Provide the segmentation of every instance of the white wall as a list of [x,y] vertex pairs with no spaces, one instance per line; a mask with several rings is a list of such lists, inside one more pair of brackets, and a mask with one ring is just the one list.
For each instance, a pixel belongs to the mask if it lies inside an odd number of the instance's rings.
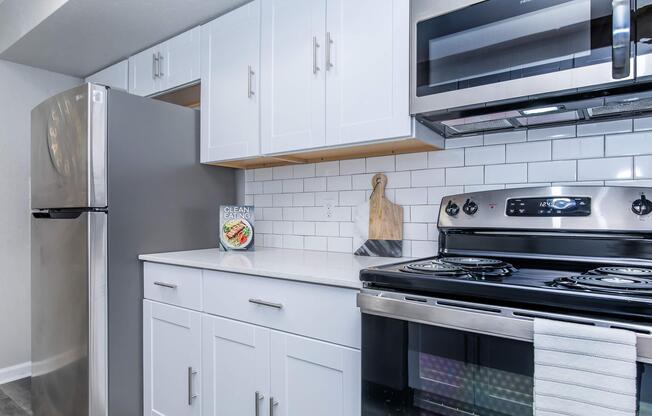
[[22,371],[29,370],[29,366],[20,366],[30,361],[30,239],[29,193],[30,117],[31,109],[48,97],[80,83],[80,79],[45,71],[0,60],[0,383],[16,376]]
[[[599,123],[514,131],[446,140],[446,150],[442,151],[247,170],[245,186],[245,202],[256,206],[256,244],[265,246],[348,252],[356,250],[362,244],[352,238],[354,207],[370,196],[372,173],[386,171],[388,178],[388,199],[404,206],[404,255],[418,257],[430,256],[436,254],[438,234],[436,223],[442,197],[449,194],[515,187],[583,184],[598,185],[631,185],[652,187],[652,117]],[[333,201],[333,215],[328,218],[324,205],[327,200]]]

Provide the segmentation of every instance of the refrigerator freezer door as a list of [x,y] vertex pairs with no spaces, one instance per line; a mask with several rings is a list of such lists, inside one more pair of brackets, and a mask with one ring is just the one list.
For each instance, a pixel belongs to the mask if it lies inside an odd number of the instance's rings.
[[32,304],[31,308],[32,332],[32,402],[35,416],[65,415],[70,416],[107,416],[107,313],[106,290],[107,268],[106,256],[107,244],[107,214],[103,212],[77,212],[60,214],[52,213],[33,213],[31,226],[32,234]]
[[31,140],[32,192],[32,209],[61,208],[106,207],[107,203],[106,166],[107,166],[106,147],[107,130],[106,125],[107,91],[105,87],[92,84],[84,84],[50,98],[32,110]]

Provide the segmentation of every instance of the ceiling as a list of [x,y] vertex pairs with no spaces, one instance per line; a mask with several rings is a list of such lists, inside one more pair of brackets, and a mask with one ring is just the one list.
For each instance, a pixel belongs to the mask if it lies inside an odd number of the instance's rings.
[[[16,41],[0,52],[0,59],[6,60],[83,78],[148,47],[197,25],[202,24],[251,0],[68,0],[59,8]],[[5,5],[18,0],[0,0]]]

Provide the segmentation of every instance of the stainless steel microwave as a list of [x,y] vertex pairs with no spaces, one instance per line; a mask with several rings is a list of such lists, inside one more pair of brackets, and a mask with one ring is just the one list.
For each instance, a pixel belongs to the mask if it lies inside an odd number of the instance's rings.
[[496,105],[570,93],[608,89],[652,80],[652,0],[415,0],[411,4],[411,114],[437,114],[452,109],[481,107],[492,103]]

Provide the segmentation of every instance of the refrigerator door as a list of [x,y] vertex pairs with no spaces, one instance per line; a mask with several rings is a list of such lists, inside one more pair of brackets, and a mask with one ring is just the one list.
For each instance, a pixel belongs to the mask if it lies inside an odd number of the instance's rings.
[[106,290],[107,268],[106,256],[107,248],[107,216],[106,212],[67,212],[32,213],[31,299],[32,355],[32,402],[35,416],[107,416],[107,311]]
[[107,207],[106,165],[106,141],[107,131],[106,124],[107,92],[106,87],[90,84],[84,84],[50,98],[32,110],[31,166],[32,164],[31,204],[33,209],[60,208]]

